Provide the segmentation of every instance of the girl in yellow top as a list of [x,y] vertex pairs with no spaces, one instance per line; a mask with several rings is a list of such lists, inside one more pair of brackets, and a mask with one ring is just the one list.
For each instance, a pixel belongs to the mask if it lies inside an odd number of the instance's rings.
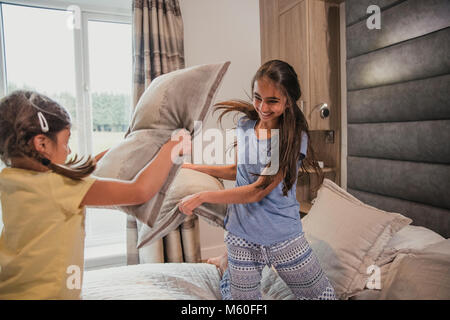
[[75,156],[73,160],[66,162],[66,158],[71,153],[68,143],[70,135],[71,121],[69,113],[56,102],[38,93],[27,91],[17,91],[0,100],[0,158],[7,166],[0,174],[0,187],[4,226],[0,239],[0,299],[79,299],[81,291],[84,259],[84,206],[132,205],[142,203],[152,198],[162,186],[167,177],[173,161],[172,152],[180,149],[181,142],[174,139],[182,139],[189,146],[190,136],[183,131],[163,146],[154,160],[149,164],[131,181],[95,178],[88,176],[94,171],[96,162],[102,154],[95,159],[79,160]]

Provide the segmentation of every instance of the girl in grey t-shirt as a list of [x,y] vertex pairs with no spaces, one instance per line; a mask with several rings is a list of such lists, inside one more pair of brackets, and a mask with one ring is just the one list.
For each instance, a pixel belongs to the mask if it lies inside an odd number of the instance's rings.
[[262,270],[266,265],[274,266],[280,276],[291,289],[298,299],[335,299],[334,289],[322,269],[317,258],[310,247],[303,233],[299,212],[299,204],[296,198],[296,185],[299,167],[307,165],[321,172],[314,160],[313,150],[308,143],[309,134],[307,121],[297,104],[301,92],[297,74],[288,63],[278,60],[272,60],[261,66],[252,80],[252,103],[236,100],[219,103],[218,109],[224,109],[219,120],[228,112],[239,111],[246,115],[239,119],[236,133],[237,141],[237,164],[221,166],[213,166],[185,164],[184,167],[194,169],[222,179],[237,180],[234,188],[225,190],[200,192],[182,201],[179,206],[182,212],[189,215],[197,207],[204,203],[221,203],[228,204],[228,210],[225,222],[228,265],[221,286],[223,299],[261,299],[260,285]]

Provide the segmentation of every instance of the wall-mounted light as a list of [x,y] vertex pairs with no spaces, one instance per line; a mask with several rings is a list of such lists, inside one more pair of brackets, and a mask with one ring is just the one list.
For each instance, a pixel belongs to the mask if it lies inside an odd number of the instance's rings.
[[320,108],[320,110],[319,108],[321,118],[323,119],[327,118],[330,114],[330,111],[327,104],[325,103],[323,103]]
[[330,110],[327,104],[328,103],[322,103],[317,105],[313,108],[313,109],[310,114],[312,114],[312,112],[318,108],[319,108],[320,117],[323,119],[328,118],[330,114]]

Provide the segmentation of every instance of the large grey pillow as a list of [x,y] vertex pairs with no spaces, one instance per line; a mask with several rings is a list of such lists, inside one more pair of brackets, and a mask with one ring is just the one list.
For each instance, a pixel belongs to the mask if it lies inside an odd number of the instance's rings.
[[[178,205],[182,199],[193,194],[204,191],[216,191],[224,189],[223,183],[219,180],[207,174],[191,169],[181,168],[176,176],[167,193],[156,221],[151,228],[145,224],[138,224],[138,242],[137,247],[141,248],[146,245],[149,245],[155,241],[165,236],[180,225],[187,216],[179,211]],[[223,228],[223,223],[227,209],[227,205],[223,204],[217,204],[205,203],[194,210],[194,214],[204,219],[210,224]]]
[[[139,100],[134,111],[130,127],[130,134],[120,143],[106,153],[99,163],[94,174],[99,177],[112,178],[127,180],[132,180],[141,169],[154,159],[163,144],[170,139],[172,132],[179,128],[185,128],[192,134],[194,130],[194,121],[203,121],[213,101],[218,89],[229,66],[230,62],[203,65],[179,70],[163,75],[154,79]],[[142,223],[152,226],[156,220],[165,196],[181,165],[176,163],[172,168],[166,181],[162,188],[152,199],[141,205],[129,206],[122,206],[117,208],[135,217]]]

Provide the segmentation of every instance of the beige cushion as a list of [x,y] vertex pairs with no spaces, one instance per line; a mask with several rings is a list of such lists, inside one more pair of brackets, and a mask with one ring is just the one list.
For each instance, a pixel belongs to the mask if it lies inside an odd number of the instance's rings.
[[[217,179],[207,174],[191,169],[181,168],[179,171],[166,195],[157,219],[153,227],[143,224],[138,223],[138,248],[151,244],[154,241],[163,237],[176,228],[185,220],[186,216],[178,210],[178,205],[182,199],[193,194],[204,191],[215,191],[224,189],[223,183]],[[223,222],[227,209],[227,205],[223,204],[217,204],[205,203],[195,209],[193,213],[204,219],[208,222],[216,226],[223,227]]]
[[[381,288],[386,287],[386,281],[392,262],[399,253],[408,253],[413,250],[422,250],[430,245],[442,242],[445,238],[433,231],[424,227],[409,225],[403,228],[393,235],[375,264],[380,268],[381,274]],[[372,289],[366,289],[357,293],[349,299],[361,300],[374,299],[380,299],[382,290]]]
[[[131,133],[120,143],[106,153],[99,163],[94,175],[101,177],[132,180],[140,170],[154,158],[163,144],[169,140],[173,131],[179,128],[184,128],[193,133],[195,120],[203,121],[212,103],[218,88],[221,83],[230,63],[224,63],[203,65],[175,71],[161,76],[154,79],[141,97],[135,108],[130,127]],[[167,191],[181,165],[176,163],[172,168],[167,180],[159,192],[152,199],[141,205],[121,207],[117,208],[135,217],[141,222],[152,226],[156,220]]]
[[450,300],[450,238],[421,250],[413,250],[409,253],[401,253],[397,255],[390,268],[387,278],[381,291],[380,299],[405,299]]
[[367,268],[375,263],[394,233],[413,221],[397,213],[390,213],[365,204],[328,179],[325,179],[323,184],[319,190],[313,206],[306,217],[302,219],[303,228],[306,236],[324,271],[334,287],[338,298],[345,299],[357,292],[363,290],[368,279]]

